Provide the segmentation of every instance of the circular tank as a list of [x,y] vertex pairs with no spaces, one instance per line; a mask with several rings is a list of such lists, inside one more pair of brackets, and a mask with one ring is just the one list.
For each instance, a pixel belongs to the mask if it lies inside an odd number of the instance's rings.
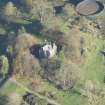
[[82,15],[86,16],[100,13],[104,8],[103,4],[98,1],[92,0],[85,0],[77,4],[76,9],[77,12]]

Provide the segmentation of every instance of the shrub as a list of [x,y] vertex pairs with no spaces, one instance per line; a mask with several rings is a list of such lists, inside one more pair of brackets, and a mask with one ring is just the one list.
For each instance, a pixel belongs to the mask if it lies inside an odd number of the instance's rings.
[[1,57],[0,55],[0,73],[3,77],[4,78],[8,75],[9,71],[8,72],[9,68],[9,64],[8,59],[6,56],[2,55]]

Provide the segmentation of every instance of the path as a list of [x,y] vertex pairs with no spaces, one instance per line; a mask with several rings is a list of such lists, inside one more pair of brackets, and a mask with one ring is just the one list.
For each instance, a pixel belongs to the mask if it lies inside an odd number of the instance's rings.
[[62,105],[58,103],[54,100],[50,99],[49,98],[39,94],[39,93],[36,92],[29,89],[20,83],[15,80],[14,78],[11,78],[8,80],[14,83],[28,92],[29,92],[39,97],[40,98],[45,100],[49,103],[53,105]]

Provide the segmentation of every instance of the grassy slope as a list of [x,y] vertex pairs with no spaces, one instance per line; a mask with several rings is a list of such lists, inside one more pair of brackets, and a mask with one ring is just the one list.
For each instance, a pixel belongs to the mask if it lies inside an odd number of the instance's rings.
[[[101,83],[103,86],[103,80],[105,73],[105,62],[102,58],[102,57],[99,53],[100,50],[103,49],[103,46],[105,43],[103,40],[96,38],[95,38],[90,35],[81,33],[85,38],[87,41],[86,45],[89,49],[89,50],[86,55],[86,60],[84,64],[80,66],[81,70],[81,75],[84,81],[88,80],[92,80],[97,82],[97,81]],[[56,89],[53,85],[48,83],[44,83],[40,90],[41,92],[45,91],[52,92],[56,92],[56,93],[54,97],[54,99],[58,101],[62,105],[85,105],[86,103],[86,98],[82,97],[81,95],[76,92],[64,92]],[[7,95],[13,92],[20,93],[18,94],[24,95],[25,92],[24,89],[21,88],[17,86],[17,85],[10,82],[8,82],[0,89],[0,93],[7,94]],[[61,24],[61,31],[62,29],[65,33],[70,30],[64,25],[66,24]],[[29,24],[28,23],[27,21],[18,20],[17,23]],[[3,49],[4,51],[4,47],[1,46],[5,46],[5,44],[0,46],[0,49]],[[92,47],[95,45],[96,45],[96,48]],[[104,101],[102,104],[105,105]],[[1,43],[3,42],[1,41],[0,41]]]
[[[105,71],[104,68],[105,70],[105,64],[104,59],[103,61],[101,54],[100,56],[99,52],[102,48],[103,50],[103,46],[105,42],[103,40],[96,38],[92,37],[92,35],[85,34],[81,33],[82,36],[87,40],[86,43],[86,47],[90,48],[89,49],[89,51],[87,51],[85,63],[80,67],[81,69],[81,75],[83,79],[83,80],[87,81],[85,80],[92,80],[97,81],[103,84],[103,79]],[[85,105],[87,103],[87,99],[82,96],[76,92],[70,91],[72,92],[64,92],[56,89],[52,84],[44,83],[43,86],[41,86],[40,92],[46,91],[51,92],[56,92],[55,97],[54,95],[54,99],[58,101],[62,105]],[[19,87],[12,83],[8,82],[7,82],[1,90],[3,94],[8,94],[14,92],[16,92],[22,95],[26,92],[25,91]],[[96,48],[93,47],[96,46]],[[65,30],[66,32],[66,29]]]
[[47,92],[55,92],[55,94],[53,98],[62,105],[84,105],[86,101],[87,100],[78,93],[72,90],[71,92],[67,91],[63,91],[56,89],[53,85],[48,83],[44,83],[42,87],[40,92],[46,91]]
[[[101,39],[96,38],[91,35],[82,33],[80,34],[85,38],[86,42],[86,47],[89,48],[89,51],[87,51],[85,63],[80,67],[81,69],[81,77],[83,80],[83,81],[81,80],[78,82],[82,83],[80,82],[84,83],[84,81],[91,80],[97,82],[98,82],[102,85],[100,86],[104,86],[103,80],[105,73],[105,62],[103,58],[100,53],[101,50],[104,50],[103,47],[105,43],[105,41],[104,41]],[[77,93],[79,92],[63,92],[59,90],[58,90],[51,85],[52,84],[46,84],[45,82],[43,89],[41,87],[41,91],[56,91],[56,94],[54,98],[59,102],[62,104],[60,105],[83,105],[87,104],[87,99],[83,97],[79,94]],[[77,91],[79,91],[78,88]],[[97,47],[94,47],[95,46]]]
[[21,95],[24,95],[25,94],[25,90],[19,87],[15,84],[9,81],[7,81],[0,89],[0,93],[8,95],[12,93],[17,93]]
[[103,81],[103,80],[105,73],[105,62],[101,54],[100,55],[100,51],[104,50],[103,47],[105,43],[103,40],[96,38],[95,38],[90,35],[87,35],[85,36],[88,42],[87,44],[89,44],[86,46],[89,46],[89,52],[88,50],[87,55],[85,63],[81,66],[82,70],[82,74],[83,72],[82,76],[84,76],[85,80],[89,80],[89,79],[91,80],[98,81],[102,83]]
[[[104,41],[100,40],[101,39],[94,38],[90,35],[88,35],[84,34],[85,39],[87,39],[87,44],[86,42],[87,46],[91,49],[87,52],[86,60],[84,64],[84,65],[81,66],[82,72],[81,71],[81,76],[83,76],[84,80],[89,80],[100,81],[98,82],[102,83],[105,71],[104,68],[105,70],[104,60],[103,62],[102,56],[100,56],[99,52],[103,47]],[[53,85],[46,83],[44,83],[43,88],[41,86],[41,91],[56,92],[56,96],[55,94],[54,99],[58,101],[62,105],[85,105],[86,103],[86,99],[79,94],[74,92],[64,92],[56,89]],[[12,92],[16,92],[20,94],[24,94],[25,93],[24,90],[18,87],[14,84],[10,83],[7,82],[4,87],[2,91],[7,94]],[[95,50],[93,47],[93,45],[96,45],[97,46]]]

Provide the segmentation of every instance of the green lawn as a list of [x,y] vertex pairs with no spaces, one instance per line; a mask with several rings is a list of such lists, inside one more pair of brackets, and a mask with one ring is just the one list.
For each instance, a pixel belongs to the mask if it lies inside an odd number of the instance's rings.
[[75,94],[71,93],[71,94],[68,92],[58,92],[58,94],[56,96],[57,101],[60,103],[62,104],[60,105],[85,105],[86,101],[86,99],[80,95],[73,93]]
[[2,87],[1,89],[0,87],[0,93],[8,95],[8,94],[13,93],[17,93],[21,95],[24,95],[26,91],[15,84],[9,81],[7,81]]
[[[105,41],[104,41],[100,39],[96,38],[92,39],[94,38],[90,37],[91,39],[91,41],[87,43],[90,45],[88,45],[89,47],[89,51],[87,53],[85,63],[81,66],[82,72],[82,74],[80,75],[84,76],[85,81],[86,80],[89,80],[98,81],[102,83],[103,81],[103,80],[105,73],[105,60],[104,60],[102,55],[101,55],[100,51],[105,50],[105,48],[103,48],[105,44]],[[94,47],[95,45],[95,49]]]

